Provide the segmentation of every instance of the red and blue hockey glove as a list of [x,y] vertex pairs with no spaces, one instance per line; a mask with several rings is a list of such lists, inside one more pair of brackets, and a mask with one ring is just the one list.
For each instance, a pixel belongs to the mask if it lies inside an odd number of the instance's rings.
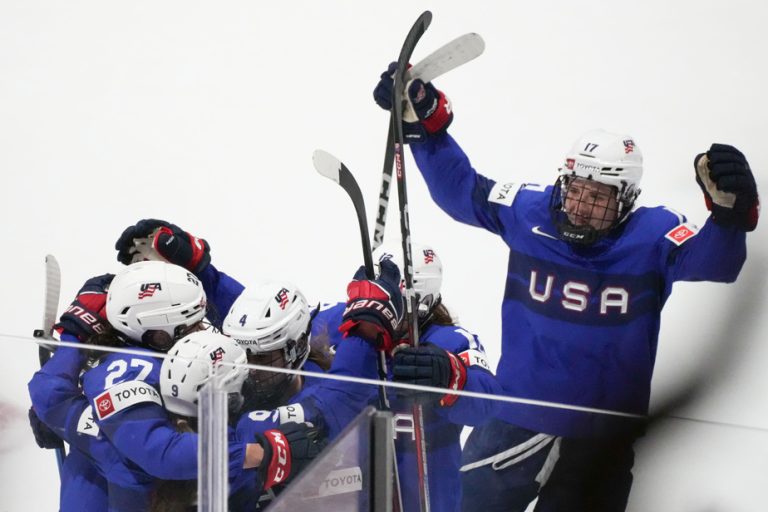
[[[467,367],[460,357],[433,344],[426,342],[417,347],[403,346],[396,349],[393,355],[393,381],[398,382],[424,386],[438,387],[453,390],[462,390],[467,380]],[[423,392],[411,390],[398,389],[398,395],[409,397],[420,403],[439,401],[440,406],[452,406],[459,396],[451,394],[440,395],[434,392]]]
[[[403,136],[406,143],[423,142],[427,136],[442,133],[448,128],[454,118],[450,102],[443,92],[437,90],[430,82],[426,84],[420,80],[412,80],[406,87],[407,105],[403,113]],[[394,85],[394,74],[397,68],[397,62],[392,62],[386,71],[382,73],[373,94],[375,102],[382,108],[386,110],[391,110]]]
[[63,441],[58,435],[39,419],[33,407],[30,407],[28,414],[30,425],[36,442],[40,448],[49,449],[58,449],[63,448]]
[[732,146],[721,144],[712,144],[708,152],[697,155],[694,162],[696,173],[696,179],[704,194],[707,207],[712,213],[713,221],[723,226],[732,226],[745,231],[753,231],[756,227],[759,215],[759,199],[755,180],[747,160],[741,152]]
[[402,294],[400,290],[400,272],[396,264],[387,259],[380,262],[381,271],[379,277],[372,281],[366,279],[365,267],[360,267],[347,288],[348,299],[339,330],[346,337],[350,334],[364,339],[372,343],[380,350],[390,353],[395,344],[398,328],[402,320],[404,306]]
[[126,265],[139,261],[159,259],[181,266],[195,273],[200,273],[210,264],[210,246],[206,240],[194,236],[174,224],[159,219],[144,219],[125,229],[115,244],[115,248],[118,252],[117,260]]
[[291,422],[280,425],[280,429],[267,430],[262,434],[256,434],[256,440],[264,450],[264,455],[258,469],[263,488],[267,490],[277,485],[284,485],[292,479],[306,467],[323,449],[327,445],[327,441],[321,438],[318,430],[309,423],[298,423]]
[[61,316],[54,328],[59,334],[65,331],[78,337],[81,342],[85,343],[91,336],[104,333],[110,328],[106,314],[107,291],[114,277],[114,274],[105,274],[88,279],[78,293],[76,297]]

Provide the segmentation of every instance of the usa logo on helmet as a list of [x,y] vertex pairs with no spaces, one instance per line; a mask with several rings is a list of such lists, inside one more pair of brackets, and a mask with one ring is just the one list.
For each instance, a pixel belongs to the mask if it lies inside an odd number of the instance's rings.
[[275,297],[275,299],[279,304],[280,308],[284,310],[287,305],[289,300],[288,295],[288,291],[286,288],[282,288]]

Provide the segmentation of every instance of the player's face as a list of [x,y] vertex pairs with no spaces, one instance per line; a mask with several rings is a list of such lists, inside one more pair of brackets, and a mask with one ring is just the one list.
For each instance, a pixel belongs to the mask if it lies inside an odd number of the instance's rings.
[[618,214],[618,206],[615,187],[582,178],[573,178],[568,185],[564,205],[564,209],[570,222],[576,226],[584,226],[588,225],[597,230],[607,229],[614,221]]

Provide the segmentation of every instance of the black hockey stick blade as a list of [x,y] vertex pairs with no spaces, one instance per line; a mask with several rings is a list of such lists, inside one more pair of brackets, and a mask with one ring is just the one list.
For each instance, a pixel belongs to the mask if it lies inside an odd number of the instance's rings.
[[363,254],[367,277],[371,279],[375,279],[367,220],[364,201],[360,188],[354,177],[346,166],[337,158],[324,150],[316,150],[313,154],[313,164],[318,173],[336,182],[346,191],[352,201],[357,216],[361,237]]

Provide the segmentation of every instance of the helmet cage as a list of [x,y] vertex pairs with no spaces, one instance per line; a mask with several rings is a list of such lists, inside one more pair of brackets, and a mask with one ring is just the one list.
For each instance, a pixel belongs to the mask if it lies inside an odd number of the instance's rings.
[[[559,176],[553,188],[550,200],[550,210],[553,222],[557,228],[561,238],[568,242],[584,245],[592,244],[624,222],[634,207],[635,201],[641,191],[639,187],[642,176],[642,153],[630,136],[610,133],[600,130],[594,130],[583,135],[567,153],[563,167],[559,169]],[[566,200],[569,189],[576,179],[591,181],[613,187],[616,205],[615,217],[607,226],[599,216],[584,216],[584,211],[595,211],[596,203],[590,209],[588,202],[582,202],[582,197],[568,199],[570,203],[576,201],[581,203],[578,212],[571,211],[571,215],[581,216],[584,221],[577,225],[570,220],[566,208]],[[600,208],[605,216],[605,208]]]
[[[594,216],[582,216],[584,222],[578,225],[573,223],[570,219],[565,206],[569,188],[577,176],[560,175],[553,187],[550,199],[550,210],[553,223],[556,227],[561,238],[565,241],[581,245],[591,245],[609,233],[625,221],[633,206],[639,190],[632,194],[627,194],[625,188],[618,190],[613,186],[616,203],[616,209],[602,208],[604,217]],[[603,222],[605,215],[614,212],[613,220],[603,228],[595,228],[588,220]],[[581,203],[587,202],[583,197],[570,199]],[[589,210],[594,211],[595,207],[594,202]]]
[[[244,388],[244,392],[248,408],[259,409],[272,409],[280,405],[283,400],[294,389],[291,385],[298,375],[259,369],[251,369]],[[308,357],[309,351],[309,336],[308,331],[296,340],[288,340],[284,347],[264,352],[258,353],[248,348],[249,362],[253,361],[252,357],[258,355],[262,356],[255,362],[260,366],[264,366],[289,369],[300,369]]]

